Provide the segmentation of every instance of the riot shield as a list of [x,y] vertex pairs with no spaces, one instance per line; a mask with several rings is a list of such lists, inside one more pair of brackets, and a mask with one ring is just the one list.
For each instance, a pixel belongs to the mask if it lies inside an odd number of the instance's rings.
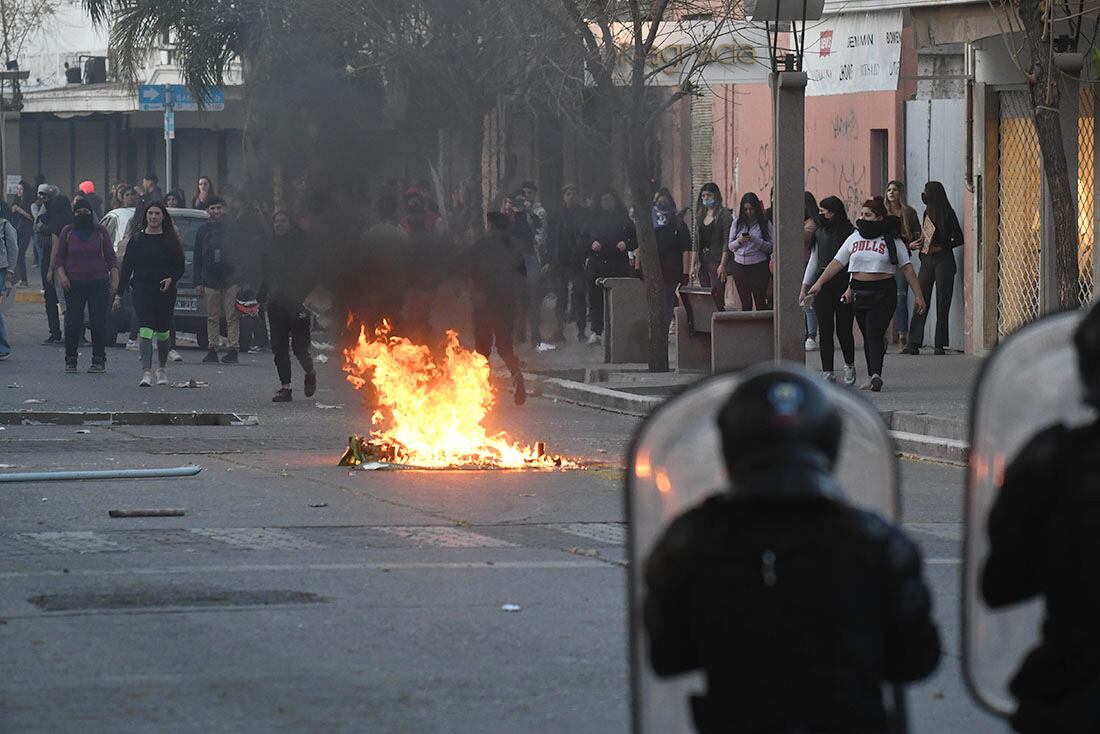
[[[676,516],[729,485],[716,421],[718,413],[739,383],[772,366],[766,365],[738,374],[723,374],[701,381],[657,409],[639,428],[631,452],[626,484],[625,502],[628,525],[630,638],[633,734],[687,734],[694,732],[689,705],[690,695],[702,692],[705,684],[700,673],[669,679],[658,678],[650,667],[647,641],[642,618],[644,564],[658,539]],[[896,520],[901,512],[895,447],[881,415],[857,393],[826,383],[843,416],[844,432],[836,475],[854,504],[872,509],[888,519]],[[902,701],[899,693],[891,705],[900,709]]]
[[962,652],[964,675],[972,695],[982,705],[997,714],[1008,715],[1017,708],[1007,686],[1026,655],[1037,644],[1043,606],[1040,600],[992,611],[981,597],[981,573],[989,551],[987,521],[1008,465],[1029,440],[1044,428],[1060,422],[1075,426],[1089,421],[1091,414],[1082,401],[1084,388],[1079,376],[1072,337],[1082,315],[1077,312],[1048,317],[1016,332],[988,358],[977,383],[972,405],[969,467],[965,513],[962,610]]

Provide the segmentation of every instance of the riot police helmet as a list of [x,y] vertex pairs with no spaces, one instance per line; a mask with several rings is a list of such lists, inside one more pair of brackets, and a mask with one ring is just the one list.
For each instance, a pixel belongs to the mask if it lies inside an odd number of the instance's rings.
[[837,460],[843,431],[843,423],[839,409],[828,394],[824,383],[804,370],[794,367],[780,367],[768,369],[747,379],[737,387],[717,417],[726,465],[732,477],[748,468],[783,464],[799,457],[810,458],[832,470]]
[[1077,354],[1077,364],[1085,391],[1084,401],[1095,408],[1100,408],[1100,302],[1090,308],[1079,324],[1074,335],[1074,343]]

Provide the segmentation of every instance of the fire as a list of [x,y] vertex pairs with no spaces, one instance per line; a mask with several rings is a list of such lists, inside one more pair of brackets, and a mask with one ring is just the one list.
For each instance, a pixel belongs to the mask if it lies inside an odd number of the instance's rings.
[[371,418],[372,428],[368,448],[388,462],[425,468],[438,468],[470,466],[504,468],[552,468],[571,464],[559,458],[546,456],[540,446],[526,446],[511,442],[504,433],[489,435],[482,424],[494,405],[490,366],[484,355],[464,349],[459,343],[457,332],[449,330],[438,362],[427,346],[391,334],[391,325],[386,321],[371,335],[362,325],[355,345],[344,350],[346,379],[359,390],[367,386],[372,388],[376,405]]

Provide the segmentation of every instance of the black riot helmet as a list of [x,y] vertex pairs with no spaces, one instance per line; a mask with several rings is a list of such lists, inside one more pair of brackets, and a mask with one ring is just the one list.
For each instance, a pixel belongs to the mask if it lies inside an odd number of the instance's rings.
[[1090,308],[1079,324],[1074,335],[1074,343],[1077,353],[1077,361],[1081,379],[1085,389],[1084,401],[1093,407],[1100,409],[1100,302]]
[[747,379],[737,387],[717,417],[725,460],[731,476],[736,476],[750,470],[784,465],[799,459],[808,459],[832,469],[838,457],[843,428],[840,412],[826,391],[824,384],[804,370],[794,367],[779,367],[768,369]]

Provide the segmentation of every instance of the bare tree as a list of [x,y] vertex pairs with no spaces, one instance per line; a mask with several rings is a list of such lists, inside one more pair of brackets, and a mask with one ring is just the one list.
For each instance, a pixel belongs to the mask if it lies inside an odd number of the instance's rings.
[[[1055,257],[1056,302],[1061,310],[1080,307],[1079,239],[1076,182],[1070,180],[1061,107],[1062,97],[1068,82],[1074,81],[1072,69],[1068,74],[1060,70],[1055,60],[1068,50],[1084,51],[1083,59],[1089,58],[1096,41],[1098,11],[1094,0],[1073,3],[1068,0],[990,0],[994,8],[999,10],[1002,34],[1015,62],[1027,79],[1032,111],[1052,213]],[[1060,48],[1070,38],[1070,48]],[[1087,42],[1089,49],[1078,48]]]
[[0,43],[5,61],[17,59],[22,55],[30,38],[41,31],[48,29],[55,19],[57,10],[64,0],[0,0]]

